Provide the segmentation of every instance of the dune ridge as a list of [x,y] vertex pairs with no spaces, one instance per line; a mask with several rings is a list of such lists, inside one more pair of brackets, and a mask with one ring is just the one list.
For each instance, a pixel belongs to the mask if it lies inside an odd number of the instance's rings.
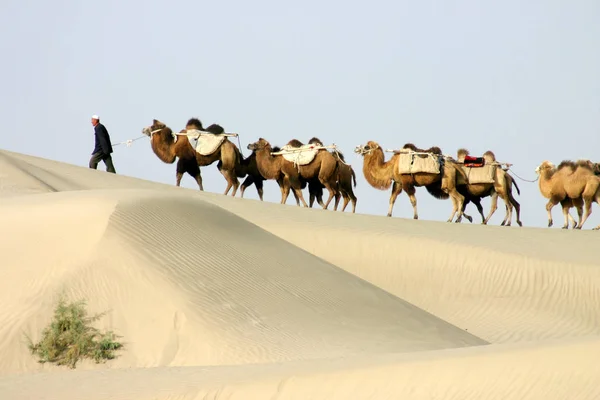
[[[448,399],[594,399],[600,396],[596,355],[600,347],[600,278],[594,232],[495,227],[345,214],[230,197],[151,182],[10,152],[0,151],[0,245],[3,262],[0,282],[0,398],[21,399],[235,399],[262,398],[360,399],[375,398]],[[22,342],[23,331],[35,337],[50,318],[56,295],[63,289],[71,297],[87,297],[91,312],[112,310],[98,325],[124,335],[126,349],[120,357],[105,364],[81,363],[75,371],[36,363]]]
[[[597,383],[597,362],[593,354],[600,349],[600,341],[596,336],[574,340],[545,341],[534,343],[505,344],[399,354],[360,356],[314,361],[295,361],[273,364],[259,364],[217,367],[168,367],[65,372],[0,377],[0,391],[13,398],[62,399],[96,399],[117,398],[124,400],[168,399],[172,400],[272,398],[309,399],[393,399],[397,398],[467,400],[484,399],[594,399],[600,397],[600,387]],[[45,392],[40,393],[39,387],[47,388]],[[85,381],[86,387],[77,384]]]

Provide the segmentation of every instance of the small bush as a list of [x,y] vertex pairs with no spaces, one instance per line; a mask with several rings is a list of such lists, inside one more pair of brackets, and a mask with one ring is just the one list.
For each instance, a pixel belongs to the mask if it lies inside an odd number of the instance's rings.
[[61,296],[54,312],[54,317],[50,324],[42,331],[42,338],[39,342],[34,344],[28,336],[27,338],[29,350],[38,357],[40,363],[48,362],[67,366],[74,369],[78,361],[85,358],[92,359],[97,363],[115,358],[115,352],[123,348],[123,344],[116,341],[119,337],[111,331],[103,333],[90,325],[101,318],[105,313],[88,316],[85,307],[87,303],[83,300],[69,303]]

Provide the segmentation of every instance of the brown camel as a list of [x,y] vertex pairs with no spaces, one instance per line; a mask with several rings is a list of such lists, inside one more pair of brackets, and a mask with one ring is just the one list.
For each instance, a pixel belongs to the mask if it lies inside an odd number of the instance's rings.
[[[258,164],[256,158],[256,151],[252,151],[251,155],[242,161],[239,168],[237,170],[237,177],[247,177],[241,185],[241,198],[248,187],[254,184],[259,195],[260,200],[263,201],[263,188],[265,179],[258,169]],[[284,181],[282,175],[276,179],[278,185],[283,194]],[[279,152],[280,148],[275,145],[272,149],[273,152]],[[292,192],[296,199],[297,204],[299,205],[300,201],[295,192]],[[306,187],[306,183],[304,180],[302,188]]]
[[[333,155],[324,149],[318,150],[313,160],[308,165],[297,165],[281,156],[274,156],[282,159],[276,162],[273,156],[269,153],[270,158],[264,157],[265,152],[261,151],[263,156],[261,161],[261,155],[257,153],[257,160],[261,169],[261,162],[272,163],[276,168],[279,162],[280,162],[282,167],[281,171],[284,172],[284,193],[281,204],[285,204],[290,191],[289,189],[293,179],[298,180],[294,184],[299,190],[293,190],[302,201],[303,205],[308,206],[301,195],[301,189],[304,181],[308,182],[318,180],[329,192],[329,198],[322,208],[326,210],[331,200],[337,195],[337,187],[336,183],[337,175],[337,163]],[[270,145],[267,141],[261,138],[258,142],[251,145],[258,150],[264,149],[266,145],[273,151]],[[293,138],[287,145],[288,146],[297,148],[303,146],[301,142]],[[295,170],[295,175],[290,171]]]
[[241,183],[240,190],[240,195],[243,199],[245,190],[253,184],[255,185],[260,200],[263,201],[263,184],[266,179],[260,174],[256,160],[256,152],[252,150],[252,153],[246,158],[242,160],[239,166],[236,170],[237,177],[241,178],[245,177],[245,180]]
[[[357,199],[353,190],[353,183],[356,188],[356,176],[354,171],[350,165],[346,163],[343,153],[336,149],[333,149],[332,154],[336,157],[338,172],[336,180],[338,192],[335,197],[334,211],[337,211],[339,203],[341,197],[343,197],[344,201],[341,211],[344,212],[348,204],[352,201],[352,213],[355,213]],[[312,207],[315,200],[323,207],[323,201],[322,199],[324,186],[319,181],[311,181],[308,185],[310,194],[309,207]],[[324,146],[321,140],[315,137],[314,137],[307,143],[320,146]]]
[[[398,167],[400,154],[396,153],[386,163],[383,149],[375,141],[369,141],[365,145],[357,146],[355,152],[364,157],[363,168],[363,173],[368,183],[376,189],[384,190],[392,186],[392,191],[389,203],[389,207],[387,216],[391,217],[394,204],[398,195],[404,190],[409,197],[413,208],[414,219],[418,219],[416,193],[416,187],[424,186],[431,195],[439,199],[452,198],[453,210],[448,222],[452,221],[458,211],[459,218],[462,214],[464,196],[457,191],[457,184],[458,176],[467,177],[457,163],[449,157],[445,157],[439,174],[420,172],[409,174],[401,174]],[[421,150],[409,143],[402,148],[417,152],[434,154],[443,158],[440,147],[433,147],[427,150]]]
[[247,148],[256,153],[256,159],[258,170],[263,177],[268,180],[276,180],[282,189],[281,204],[284,204],[289,194],[290,189],[294,192],[296,197],[299,198],[304,206],[308,207],[302,195],[302,185],[298,168],[286,160],[280,155],[272,155],[273,149],[269,142],[263,138],[259,138],[258,142],[248,144]]
[[[589,168],[579,168],[577,164],[567,160],[560,163],[558,167],[549,161],[543,161],[535,170],[539,177],[539,189],[542,195],[550,201],[546,204],[546,208],[548,215],[548,227],[553,226],[553,221],[551,211],[556,204],[560,203],[562,207],[564,218],[564,223],[562,229],[568,229],[568,222],[570,219],[573,223],[573,229],[580,229],[584,221],[583,216],[583,206],[584,200],[581,196],[586,188],[588,179],[593,176],[593,171]],[[577,225],[569,212],[570,207],[576,207],[580,221]],[[592,180],[591,185],[595,184]],[[589,193],[586,194],[589,199]],[[586,189],[590,191],[594,189]]]
[[[512,195],[512,185],[514,184],[520,195],[520,190],[510,175],[504,170],[497,166],[493,178],[493,183],[468,183],[465,185],[458,185],[457,190],[465,197],[465,201],[463,205],[463,215],[472,223],[471,217],[464,213],[464,209],[469,202],[473,202],[477,208],[482,217],[482,224],[486,225],[489,221],[496,210],[498,197],[502,198],[506,207],[506,215],[500,226],[511,226],[513,206],[516,211],[516,220],[519,226],[523,226],[520,220],[520,205]],[[481,203],[481,199],[491,195],[491,207],[487,218],[484,218]],[[483,156],[481,161],[488,165],[496,162],[495,154],[491,151],[486,151]],[[457,151],[457,160],[459,164],[464,164],[465,158],[470,155],[467,149],[462,148]],[[456,222],[460,222],[462,218],[458,217]],[[458,182],[463,183],[460,178]]]
[[226,195],[233,186],[232,196],[235,196],[239,183],[235,172],[241,161],[241,156],[238,148],[225,137],[221,145],[211,155],[202,155],[195,151],[185,134],[187,129],[195,129],[217,134],[225,132],[221,126],[214,124],[205,129],[197,118],[192,118],[187,122],[185,130],[181,130],[179,134],[175,133],[161,121],[154,119],[152,125],[143,128],[142,132],[150,137],[152,149],[161,161],[171,164],[178,158],[176,170],[176,186],[179,186],[184,173],[190,174],[197,182],[200,190],[203,191],[202,179],[199,166],[208,166],[218,160],[217,167],[227,181],[227,187],[224,193]]

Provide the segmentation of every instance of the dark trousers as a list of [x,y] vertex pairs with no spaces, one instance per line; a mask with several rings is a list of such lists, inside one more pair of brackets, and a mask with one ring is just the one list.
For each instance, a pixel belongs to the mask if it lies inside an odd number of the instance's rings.
[[116,173],[112,160],[112,158],[110,154],[104,154],[100,152],[99,152],[92,154],[92,155],[89,162],[89,168],[93,169],[97,169],[97,167],[100,161],[103,161],[106,166],[106,171],[112,173]]

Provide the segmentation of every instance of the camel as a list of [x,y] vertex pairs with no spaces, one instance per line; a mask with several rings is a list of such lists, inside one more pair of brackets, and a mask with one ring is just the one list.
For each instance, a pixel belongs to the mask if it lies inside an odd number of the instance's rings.
[[[591,212],[591,202],[594,201],[598,202],[598,189],[600,178],[595,175],[591,163],[584,161],[575,162],[567,160],[562,162],[556,167],[552,162],[545,160],[534,170],[539,176],[539,189],[542,195],[550,201],[546,204],[546,208],[548,215],[548,227],[553,226],[553,221],[551,211],[556,204],[560,203],[562,207],[564,218],[564,223],[562,229],[568,229],[568,221],[571,220],[573,224],[572,229],[580,229]],[[570,207],[576,207],[580,221],[577,225],[569,212]],[[583,217],[583,206],[584,202],[586,209],[586,215]]]
[[[269,174],[279,169],[284,175],[283,181],[284,185],[283,195],[281,204],[285,204],[291,187],[300,199],[305,207],[308,207],[302,195],[301,189],[304,181],[309,182],[313,180],[318,180],[329,192],[329,197],[322,209],[326,209],[337,192],[336,178],[337,176],[337,163],[332,154],[325,150],[318,150],[313,160],[308,165],[296,165],[279,155],[274,156],[270,154],[273,150],[270,144],[265,139],[261,138],[258,141],[248,146],[249,149],[257,149],[257,160],[260,172],[266,177],[265,173]],[[291,147],[300,147],[304,145],[301,142],[293,138],[287,145]]]
[[247,148],[255,153],[258,170],[263,177],[268,180],[276,180],[282,190],[281,204],[285,204],[291,188],[297,198],[300,199],[305,208],[308,206],[303,197],[300,176],[298,169],[293,163],[289,162],[279,155],[271,155],[274,150],[269,142],[263,138],[259,138],[255,143],[248,144]]
[[[243,160],[236,172],[239,178],[246,176],[246,178],[240,187],[241,195],[242,199],[246,189],[253,184],[254,184],[257,190],[260,200],[263,201],[263,185],[266,178],[259,172],[256,156],[256,152],[254,149],[250,156]],[[283,195],[284,181],[282,175],[276,179],[275,179]],[[300,205],[300,201],[295,192],[292,192],[296,200],[298,206]],[[281,148],[274,146],[271,152],[279,152]],[[302,181],[301,189],[302,189],[306,186],[306,182]]]
[[385,161],[384,151],[379,144],[373,141],[369,141],[364,145],[357,146],[354,151],[363,156],[363,173],[368,183],[373,187],[380,190],[385,190],[392,186],[387,217],[391,217],[394,204],[398,195],[404,190],[408,195],[413,208],[413,218],[418,220],[416,193],[416,187],[424,186],[431,195],[438,199],[446,199],[450,197],[453,203],[453,211],[447,222],[451,222],[458,211],[459,218],[462,214],[464,196],[457,191],[457,182],[459,175],[466,181],[466,176],[460,167],[452,158],[443,156],[440,147],[435,147],[425,150],[420,150],[411,143],[404,144],[403,149],[409,149],[416,152],[434,154],[443,158],[440,174],[420,172],[409,174],[401,174],[398,166],[400,154],[396,152],[389,161]]
[[[463,205],[463,215],[472,223],[472,219],[469,215],[464,214],[464,210],[469,202],[473,202],[476,206],[482,218],[482,224],[487,225],[487,224],[496,210],[498,197],[502,198],[506,207],[506,215],[500,226],[511,226],[513,206],[516,211],[516,220],[519,226],[523,226],[520,220],[520,205],[516,200],[512,194],[512,185],[514,184],[520,195],[520,190],[518,186],[511,176],[504,170],[497,167],[493,179],[494,183],[468,183],[465,185],[458,185],[457,189],[465,198]],[[484,217],[480,199],[491,195],[491,207],[488,216]],[[486,164],[491,164],[496,162],[495,154],[489,150],[484,153],[482,157]],[[462,148],[457,151],[457,160],[460,164],[464,163],[465,159],[470,154],[467,149]],[[456,222],[460,222],[462,217],[458,217]]]
[[143,133],[150,137],[152,149],[161,161],[171,164],[178,158],[176,169],[176,186],[180,186],[181,179],[186,172],[196,180],[200,191],[204,190],[199,166],[208,166],[218,160],[217,167],[227,181],[227,185],[224,195],[228,194],[229,190],[233,187],[232,196],[235,196],[239,183],[235,172],[241,161],[241,157],[238,147],[225,137],[222,143],[215,152],[209,155],[202,155],[195,151],[185,134],[187,129],[195,129],[217,134],[225,132],[223,128],[215,123],[204,129],[201,122],[196,118],[192,118],[187,122],[185,130],[180,130],[179,134],[175,133],[161,121],[154,119],[153,124],[142,129]]
[[[352,201],[352,213],[355,213],[357,199],[353,190],[353,183],[356,188],[356,176],[354,171],[350,165],[346,163],[343,153],[336,149],[331,152],[336,158],[338,166],[338,174],[336,179],[338,191],[337,195],[335,196],[334,211],[337,211],[339,203],[341,197],[343,197],[344,201],[341,211],[344,212],[348,204]],[[323,202],[322,198],[324,186],[319,182],[312,181],[308,183],[310,197],[309,202],[309,207],[312,207],[315,200],[323,207]],[[322,141],[315,137],[314,137],[309,140],[308,144],[315,144],[320,146],[324,146]]]

